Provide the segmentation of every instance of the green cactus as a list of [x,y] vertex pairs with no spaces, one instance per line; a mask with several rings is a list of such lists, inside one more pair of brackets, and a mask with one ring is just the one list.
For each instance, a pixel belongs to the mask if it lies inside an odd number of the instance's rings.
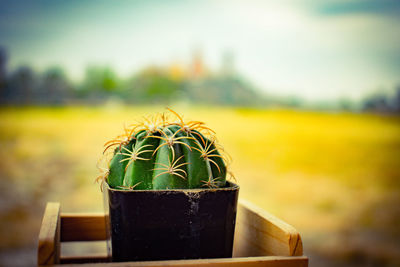
[[202,122],[196,121],[185,123],[180,115],[172,110],[168,109],[179,121],[171,122],[165,114],[147,118],[142,122],[135,125],[129,130],[125,130],[125,134],[105,144],[107,150],[115,146],[114,152],[107,171],[102,177],[111,188],[122,189],[148,190],[167,189],[188,189],[210,187],[208,188],[225,187],[227,172],[226,162],[226,156],[220,146],[216,143],[215,132],[208,128]]

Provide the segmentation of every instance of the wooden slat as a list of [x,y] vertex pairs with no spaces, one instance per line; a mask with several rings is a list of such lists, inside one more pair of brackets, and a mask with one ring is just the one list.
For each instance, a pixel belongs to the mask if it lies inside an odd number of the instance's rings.
[[60,263],[63,264],[67,264],[86,263],[102,263],[110,261],[106,253],[102,254],[103,253],[95,253],[97,254],[93,254],[82,256],[61,256]]
[[224,267],[290,267],[308,267],[308,258],[303,256],[291,257],[273,256],[268,257],[259,257],[237,258],[210,259],[188,260],[155,261],[137,262],[102,263],[79,265],[81,264],[56,265],[62,267],[77,267],[81,266],[90,267],[136,267],[140,266],[145,267],[151,267],[170,266],[179,267],[190,266],[209,267],[213,266]]
[[237,220],[235,235],[234,249],[233,253],[234,257],[265,256],[267,255],[282,256],[301,256],[303,253],[302,242],[299,234],[295,228],[247,201],[241,200],[238,207]]
[[55,264],[59,263],[60,247],[60,222],[59,218],[60,214],[60,203],[48,203],[45,210],[43,219],[39,235],[38,246],[38,265],[46,265]]
[[105,219],[104,214],[79,214],[61,213],[61,241],[93,241],[106,240],[106,236]]

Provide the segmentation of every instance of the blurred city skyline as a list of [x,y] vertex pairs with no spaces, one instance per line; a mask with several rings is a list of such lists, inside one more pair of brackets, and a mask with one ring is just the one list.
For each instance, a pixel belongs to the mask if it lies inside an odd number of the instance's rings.
[[221,69],[222,58],[229,53],[235,58],[234,68],[256,87],[264,92],[281,96],[297,96],[307,100],[332,100],[344,98],[359,100],[373,91],[394,89],[400,82],[400,1],[329,1],[319,2],[303,0],[299,1],[262,2],[216,1],[152,1],[148,2],[132,1],[72,1],[64,2],[42,1],[35,2],[21,1],[5,1],[0,8],[0,44],[7,49],[9,56],[8,70],[12,71],[23,65],[30,65],[37,71],[44,71],[53,66],[59,66],[66,70],[68,77],[75,81],[83,81],[87,66],[96,65],[109,66],[124,78],[150,65],[189,65],[193,51],[200,51],[207,65],[214,70]]

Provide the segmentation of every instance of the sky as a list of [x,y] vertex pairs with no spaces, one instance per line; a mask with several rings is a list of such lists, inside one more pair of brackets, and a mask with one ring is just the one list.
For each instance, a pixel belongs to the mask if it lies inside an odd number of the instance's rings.
[[35,1],[2,0],[0,7],[0,46],[5,47],[9,56],[8,65],[10,71],[22,65],[30,65],[40,72],[52,66],[62,66],[70,78],[77,81],[82,79],[88,65],[106,65],[111,67],[122,77],[127,77],[150,64],[163,65],[174,63],[188,64],[194,51],[201,51],[205,62],[214,70],[220,69],[222,56],[227,52],[234,55],[236,70],[241,76],[266,93],[283,96],[297,96],[309,100],[327,100],[343,98],[358,100],[373,91],[391,89],[400,84],[400,0],[340,0],[312,1],[308,0],[288,1],[234,1],[176,1],[88,1],[59,1],[55,0]]

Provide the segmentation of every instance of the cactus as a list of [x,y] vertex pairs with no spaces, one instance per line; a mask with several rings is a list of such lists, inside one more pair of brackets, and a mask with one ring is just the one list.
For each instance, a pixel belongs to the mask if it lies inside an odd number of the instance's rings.
[[[98,178],[106,181],[111,188],[133,190],[183,189],[224,187],[226,183],[226,175],[231,173],[226,168],[228,156],[217,142],[214,131],[205,126],[203,122],[196,121],[184,122],[181,116],[169,108],[169,113],[149,117],[125,130],[124,134],[110,141],[105,144],[105,152],[112,148],[115,149],[105,173]],[[172,122],[168,117],[172,116],[176,117],[177,121]]]

